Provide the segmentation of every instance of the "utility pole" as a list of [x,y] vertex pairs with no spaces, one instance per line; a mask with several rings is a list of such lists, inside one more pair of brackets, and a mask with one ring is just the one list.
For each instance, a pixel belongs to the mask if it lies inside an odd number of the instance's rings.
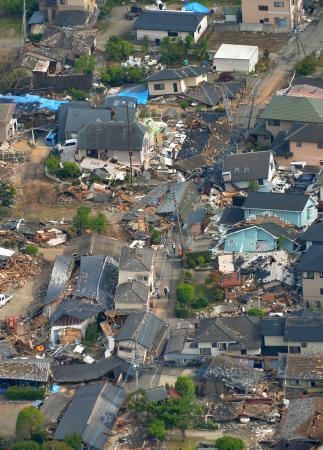
[[21,44],[21,48],[23,48],[24,44],[25,44],[27,32],[26,31],[26,0],[23,0],[23,10],[22,25],[22,29]]
[[127,116],[127,121],[128,139],[128,150],[129,154],[130,172],[130,182],[132,186],[133,180],[132,159],[132,146],[131,133],[129,115],[129,103],[128,100],[126,104]]
[[182,251],[182,258],[181,256],[182,264],[183,269],[185,265],[185,255],[184,251],[183,236],[180,221],[179,215],[176,198],[175,192],[173,189],[172,192],[174,201],[176,217],[177,219],[177,223],[179,231],[180,239]]

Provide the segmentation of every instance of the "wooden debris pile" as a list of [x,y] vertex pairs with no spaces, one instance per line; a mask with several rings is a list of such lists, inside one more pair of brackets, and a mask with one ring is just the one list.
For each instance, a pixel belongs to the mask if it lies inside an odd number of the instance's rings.
[[8,268],[4,268],[0,270],[0,292],[4,293],[8,293],[11,289],[22,287],[25,283],[27,281],[33,278],[38,274],[39,274],[44,264],[44,262],[41,256],[33,257],[29,255],[17,254],[12,257],[10,266]]

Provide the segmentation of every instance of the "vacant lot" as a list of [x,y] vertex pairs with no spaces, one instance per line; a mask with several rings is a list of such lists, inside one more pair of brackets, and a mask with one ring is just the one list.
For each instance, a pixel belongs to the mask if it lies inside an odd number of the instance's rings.
[[208,48],[211,50],[217,50],[221,44],[231,44],[250,45],[254,45],[258,46],[260,51],[263,51],[265,49],[269,49],[271,53],[277,53],[283,46],[287,41],[287,35],[283,34],[267,33],[242,32],[216,31],[211,31],[206,34],[206,37],[208,41]]
[[0,417],[2,417],[1,424],[1,437],[10,438],[15,437],[15,430],[17,417],[19,413],[22,409],[31,405],[31,402],[16,402],[10,401],[0,400]]
[[21,33],[21,17],[12,17],[8,16],[4,17],[0,13],[0,55],[6,54],[12,50],[20,47]]

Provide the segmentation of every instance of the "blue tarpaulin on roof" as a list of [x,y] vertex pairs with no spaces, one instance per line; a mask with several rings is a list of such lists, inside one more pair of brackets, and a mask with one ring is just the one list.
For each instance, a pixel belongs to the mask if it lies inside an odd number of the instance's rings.
[[186,4],[185,5],[184,7],[185,11],[190,11],[202,13],[208,13],[209,11],[209,9],[201,4],[197,2],[194,2]]
[[147,104],[148,100],[148,89],[146,85],[136,85],[132,86],[127,86],[127,87],[120,90],[117,95],[120,96],[127,96],[135,98],[137,102],[137,104]]
[[10,102],[19,104],[30,103],[39,103],[39,109],[46,109],[50,110],[57,111],[61,105],[61,104],[68,103],[68,100],[54,100],[41,97],[37,95],[28,95],[28,94],[24,96],[0,95],[0,99],[8,100]]

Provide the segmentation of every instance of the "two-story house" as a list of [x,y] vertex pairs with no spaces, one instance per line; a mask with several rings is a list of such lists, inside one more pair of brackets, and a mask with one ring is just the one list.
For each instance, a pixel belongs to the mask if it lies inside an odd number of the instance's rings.
[[256,127],[250,131],[250,135],[256,137],[258,144],[270,147],[273,140],[282,132],[286,133],[290,131],[293,125],[299,125],[307,123],[314,124],[323,124],[323,103],[321,99],[283,95],[276,95],[260,114]]
[[242,10],[242,20],[243,24],[257,25],[255,24],[265,24],[272,25],[277,31],[287,32],[293,29],[295,25],[299,22],[303,14],[303,8],[301,0],[286,0],[282,1],[266,0],[242,0],[241,6]]
[[284,250],[290,252],[294,250],[296,246],[295,240],[296,241],[298,234],[293,229],[281,226],[271,222],[267,222],[262,224],[242,227],[236,229],[228,230],[224,238],[224,252],[260,252],[280,250]]
[[166,323],[151,313],[141,312],[134,312],[129,314],[119,334],[116,338],[117,348],[117,353],[120,358],[127,360],[135,360],[139,362],[146,363],[153,362],[161,353],[166,342],[167,336],[167,327]]
[[151,96],[172,95],[184,94],[188,88],[197,86],[203,82],[207,81],[207,76],[205,68],[191,66],[193,67],[186,67],[175,69],[164,69],[148,77],[147,79],[149,95]]
[[297,268],[298,272],[301,274],[302,284],[302,293],[304,302],[309,305],[315,305],[323,308],[323,246],[319,245],[312,245],[302,256]]
[[153,250],[147,248],[141,249],[137,249],[124,246],[122,247],[119,262],[119,273],[118,284],[128,283],[134,280],[138,281],[148,286],[151,292],[154,290],[154,267],[155,263]]
[[250,192],[242,206],[245,220],[250,222],[257,223],[272,222],[283,225],[293,225],[299,228],[305,227],[312,223],[317,217],[317,203],[312,197],[303,194],[285,193],[257,192]]
[[323,322],[323,317],[320,315],[310,314],[310,315],[279,317],[264,317],[262,320],[261,332],[263,337],[263,344],[265,353],[269,354],[288,353],[293,353],[310,355],[323,353],[323,336],[322,332]]
[[277,376],[281,381],[283,388],[299,389],[308,393],[321,392],[323,391],[323,355],[305,355],[283,354],[279,354],[279,362]]
[[138,310],[145,311],[149,309],[149,286],[140,281],[132,280],[118,285],[116,291],[114,302],[116,310],[124,310],[129,311]]
[[323,157],[322,153],[323,145],[323,124],[301,123],[294,123],[288,132],[280,132],[274,140],[272,145],[272,149],[275,153],[278,162],[283,165],[286,165],[293,161],[305,161],[306,165],[322,166],[323,162]]
[[96,9],[97,5],[95,0],[40,0],[39,5],[39,10],[44,13],[49,23],[55,23],[61,26],[81,26],[87,24],[91,16]]
[[231,154],[224,157],[222,168],[222,176],[226,191],[231,191],[244,189],[248,189],[251,182],[256,182],[259,186],[259,190],[270,191],[272,190],[272,180],[275,168],[274,158],[271,151],[265,151],[263,152],[254,152],[238,154]]

